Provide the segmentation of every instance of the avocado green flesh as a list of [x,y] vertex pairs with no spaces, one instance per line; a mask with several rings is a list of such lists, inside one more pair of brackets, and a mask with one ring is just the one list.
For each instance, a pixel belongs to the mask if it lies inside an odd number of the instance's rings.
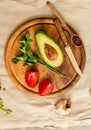
[[[45,33],[41,31],[37,31],[39,32],[36,32],[35,37],[39,50],[42,57],[46,64],[50,65],[50,66],[55,68],[60,66],[63,62],[64,59],[62,50],[61,49],[57,43]],[[49,59],[45,52],[45,46],[48,45],[54,49],[56,53],[56,55],[57,55],[55,59],[51,60]]]

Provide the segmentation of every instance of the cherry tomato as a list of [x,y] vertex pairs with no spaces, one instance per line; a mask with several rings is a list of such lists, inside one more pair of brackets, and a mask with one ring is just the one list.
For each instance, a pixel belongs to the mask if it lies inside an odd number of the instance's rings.
[[26,71],[25,78],[26,82],[30,88],[34,88],[37,84],[39,79],[39,72],[37,71],[28,71],[27,73]]
[[39,94],[42,96],[48,95],[49,94],[53,91],[54,87],[50,81],[46,79],[42,81],[39,86]]

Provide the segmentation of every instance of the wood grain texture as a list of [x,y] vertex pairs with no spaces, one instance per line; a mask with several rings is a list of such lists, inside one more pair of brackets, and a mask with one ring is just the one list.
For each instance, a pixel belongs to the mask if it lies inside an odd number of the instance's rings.
[[[39,18],[32,20],[25,23],[18,28],[11,36],[7,44],[5,52],[5,62],[8,73],[10,77],[13,81],[16,86],[26,93],[31,95],[41,97],[48,98],[55,97],[61,95],[65,93],[73,87],[77,82],[80,78],[78,74],[75,71],[66,53],[63,45],[62,40],[59,35],[56,27],[54,23],[54,19],[50,18]],[[64,54],[64,61],[62,65],[58,68],[57,69],[66,75],[66,78],[63,78],[41,65],[34,65],[30,67],[29,66],[25,67],[21,65],[23,65],[23,63],[14,64],[11,60],[15,57],[20,55],[21,53],[18,48],[21,46],[19,42],[20,38],[21,35],[27,33],[25,32],[30,32],[30,38],[31,38],[33,42],[30,47],[33,52],[42,60],[42,58],[40,54],[35,40],[34,35],[37,30],[41,30],[45,32],[52,38],[57,42],[62,49]],[[40,79],[38,84],[34,89],[30,89],[27,85],[25,81],[25,72],[32,69],[36,69],[39,71],[40,75]],[[85,53],[84,47],[83,44],[80,48],[70,43],[70,44],[71,47],[77,61],[83,73],[86,58]],[[50,80],[53,84],[55,87],[54,91],[50,94],[46,96],[39,96],[38,91],[38,87],[41,81],[46,78]],[[69,41],[70,42],[70,38],[67,32],[65,32],[66,35]]]

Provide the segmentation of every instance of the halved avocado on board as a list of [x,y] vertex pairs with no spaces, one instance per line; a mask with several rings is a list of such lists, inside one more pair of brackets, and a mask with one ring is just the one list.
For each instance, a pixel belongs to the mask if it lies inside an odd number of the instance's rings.
[[46,64],[50,65],[50,66],[55,68],[61,66],[61,65],[63,62],[64,58],[62,50],[58,44],[50,37],[44,32],[42,31],[37,31],[35,34],[36,43],[37,43],[39,50],[40,53],[43,59]]

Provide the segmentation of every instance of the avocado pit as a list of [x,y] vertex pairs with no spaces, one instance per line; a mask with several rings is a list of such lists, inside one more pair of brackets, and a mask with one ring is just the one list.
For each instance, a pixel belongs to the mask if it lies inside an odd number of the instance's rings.
[[49,60],[54,60],[58,57],[58,53],[57,53],[56,49],[46,43],[45,42],[44,50],[46,55]]

